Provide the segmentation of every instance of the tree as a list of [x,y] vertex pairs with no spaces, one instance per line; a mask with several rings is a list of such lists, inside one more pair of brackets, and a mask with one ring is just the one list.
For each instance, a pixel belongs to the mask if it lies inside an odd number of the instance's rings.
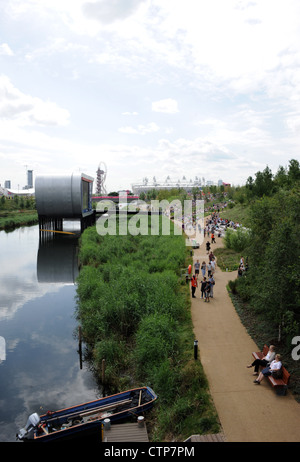
[[288,176],[289,180],[292,186],[295,182],[296,182],[300,180],[300,170],[299,161],[293,159],[289,161]]
[[271,171],[268,166],[262,171],[264,172],[260,172],[260,171],[255,174],[256,177],[254,185],[254,190],[256,195],[260,197],[264,195],[271,195],[271,194],[273,190],[273,176]]
[[284,188],[288,187],[288,185],[289,181],[287,171],[283,166],[279,166],[279,167],[275,176],[274,175],[274,180],[275,186],[277,186],[280,188]]
[[284,334],[288,345],[288,337],[300,326],[299,301],[300,297],[299,292],[300,283],[299,279],[300,249],[299,239],[300,227],[300,194],[299,187],[291,190],[280,190],[271,197],[266,196],[255,201],[251,208],[251,244],[248,254],[250,265],[249,279],[251,303],[255,310],[259,311],[272,325],[277,326],[279,340]]

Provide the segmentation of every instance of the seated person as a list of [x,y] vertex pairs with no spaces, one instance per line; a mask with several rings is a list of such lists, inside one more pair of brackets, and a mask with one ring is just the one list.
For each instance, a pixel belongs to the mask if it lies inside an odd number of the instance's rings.
[[250,364],[246,367],[249,368],[254,367],[254,374],[252,375],[258,375],[258,371],[260,366],[266,367],[274,360],[275,356],[275,347],[274,345],[270,345],[269,350],[266,356],[265,356],[261,359],[256,359]]
[[281,369],[282,365],[281,359],[281,355],[280,354],[276,354],[274,359],[269,366],[268,366],[261,371],[257,379],[255,380],[254,381],[255,384],[260,384],[264,377],[271,375],[273,371]]

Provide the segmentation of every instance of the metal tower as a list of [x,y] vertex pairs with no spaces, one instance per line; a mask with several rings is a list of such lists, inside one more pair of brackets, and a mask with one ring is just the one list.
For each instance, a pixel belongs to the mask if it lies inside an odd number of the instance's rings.
[[96,195],[103,195],[107,194],[105,183],[107,172],[107,168],[104,162],[100,162],[97,172]]

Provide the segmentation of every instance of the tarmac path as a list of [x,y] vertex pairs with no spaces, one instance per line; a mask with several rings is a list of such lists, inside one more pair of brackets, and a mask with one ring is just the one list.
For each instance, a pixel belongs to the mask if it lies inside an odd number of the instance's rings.
[[[198,342],[200,359],[209,383],[210,391],[222,428],[225,440],[229,442],[300,442],[300,406],[288,390],[286,396],[278,396],[268,381],[264,379],[259,386],[254,384],[253,369],[245,367],[253,361],[251,352],[260,350],[247,332],[235,310],[226,288],[227,282],[237,277],[237,272],[223,272],[217,265],[215,275],[214,298],[207,303],[200,299],[201,294],[199,286],[196,290],[196,299],[192,298],[191,308],[195,337]],[[204,242],[199,249],[194,250],[193,261],[209,263]],[[212,251],[218,247],[223,246],[222,238],[216,238],[216,244],[211,244]],[[201,269],[198,281],[202,279]]]

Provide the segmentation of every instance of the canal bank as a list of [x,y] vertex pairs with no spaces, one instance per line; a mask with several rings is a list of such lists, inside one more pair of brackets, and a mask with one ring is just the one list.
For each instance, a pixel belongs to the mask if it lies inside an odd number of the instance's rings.
[[78,269],[76,259],[77,239],[61,236],[40,243],[38,226],[18,228],[11,232],[0,231],[1,264],[0,269],[0,336],[1,340],[0,361],[0,442],[14,442],[17,430],[25,425],[29,414],[36,412],[41,413],[48,410],[60,408],[99,397],[98,388],[93,375],[84,362],[81,370],[78,352],[77,327],[75,316],[76,300],[76,288],[75,281]]

